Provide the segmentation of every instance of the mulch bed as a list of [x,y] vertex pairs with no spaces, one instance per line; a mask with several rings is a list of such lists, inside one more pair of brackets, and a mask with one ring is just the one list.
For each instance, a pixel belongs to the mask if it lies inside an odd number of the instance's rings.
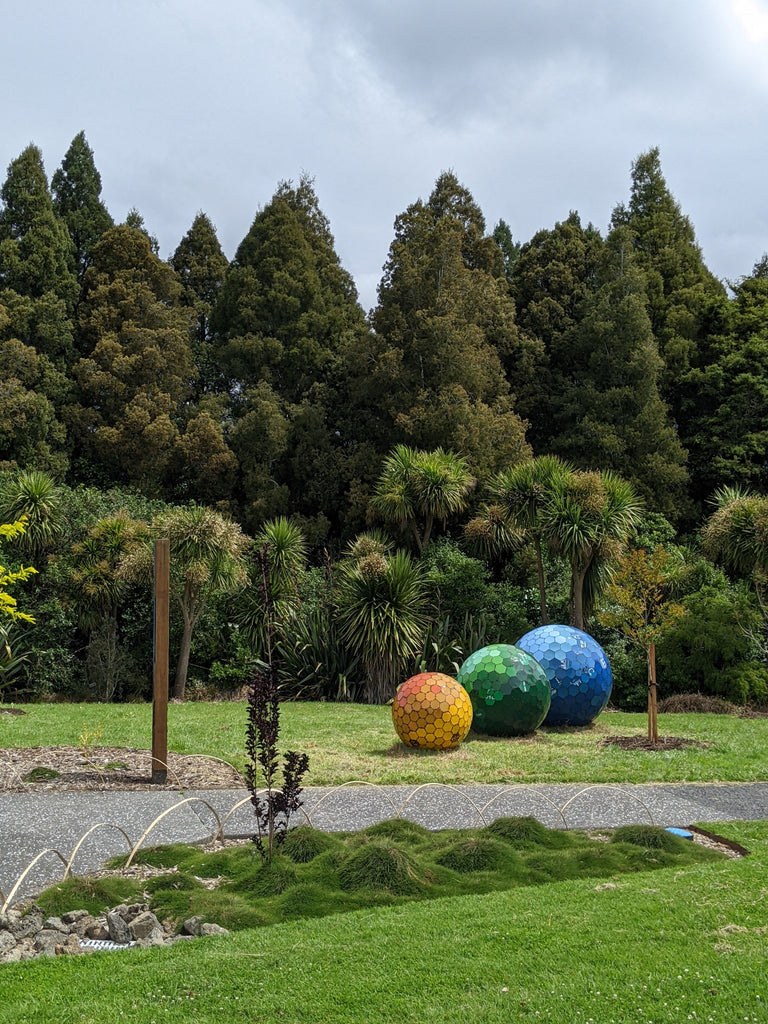
[[609,736],[600,741],[600,746],[617,746],[624,750],[633,751],[641,750],[655,752],[661,752],[684,749],[690,747],[706,748],[710,744],[680,737],[659,737],[657,745],[644,736]]

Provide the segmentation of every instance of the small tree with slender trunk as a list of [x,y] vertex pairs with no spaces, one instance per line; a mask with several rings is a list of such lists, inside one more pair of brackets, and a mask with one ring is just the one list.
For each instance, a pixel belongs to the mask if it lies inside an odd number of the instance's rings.
[[552,500],[556,490],[573,470],[556,456],[541,456],[508,468],[496,475],[490,483],[488,489],[498,507],[502,510],[513,529],[520,532],[533,543],[536,555],[537,575],[540,603],[540,621],[542,625],[548,623],[543,547],[545,543],[543,512]]
[[543,535],[553,551],[566,559],[571,568],[570,624],[582,630],[600,592],[608,581],[607,568],[621,556],[628,534],[639,520],[641,505],[629,483],[609,471],[597,472],[573,471],[557,482],[553,495],[542,511]]
[[168,538],[170,546],[170,587],[182,616],[183,625],[173,689],[174,699],[184,700],[191,645],[194,629],[204,611],[215,598],[246,586],[248,579],[245,561],[246,551],[251,542],[237,524],[205,506],[190,505],[186,507],[174,507],[160,513],[150,524],[150,540],[128,553],[120,563],[119,573],[127,579],[151,581],[153,563],[152,540],[163,537]]
[[617,629],[645,651],[648,668],[648,737],[654,744],[658,743],[656,662],[655,655],[656,644],[665,626],[684,614],[684,606],[668,601],[667,588],[669,580],[669,555],[663,547],[659,546],[649,555],[642,549],[631,550],[621,559],[605,592],[607,606],[598,613],[598,620],[604,625]]
[[372,512],[385,521],[412,535],[420,555],[429,544],[436,521],[445,522],[449,516],[462,512],[466,507],[469,495],[475,484],[465,459],[455,453],[438,448],[431,452],[412,449],[405,445],[398,445],[387,458],[374,495],[370,504]]

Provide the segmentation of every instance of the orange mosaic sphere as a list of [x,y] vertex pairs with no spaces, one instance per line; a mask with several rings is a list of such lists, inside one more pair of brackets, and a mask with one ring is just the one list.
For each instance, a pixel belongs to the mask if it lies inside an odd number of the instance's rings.
[[393,724],[398,736],[407,745],[420,748],[444,750],[456,747],[463,741],[470,729],[473,713],[471,700],[468,693],[455,679],[439,672],[424,672],[410,678],[398,688],[392,707]]

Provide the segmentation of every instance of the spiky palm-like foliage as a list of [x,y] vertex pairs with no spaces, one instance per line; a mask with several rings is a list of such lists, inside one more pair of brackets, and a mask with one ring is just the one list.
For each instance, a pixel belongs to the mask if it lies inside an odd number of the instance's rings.
[[19,539],[19,546],[30,559],[39,564],[47,554],[52,551],[64,525],[61,508],[61,491],[49,474],[39,470],[24,470],[7,480],[0,489],[0,520],[5,522],[25,519],[26,529]]
[[384,462],[384,467],[371,503],[371,510],[385,521],[414,536],[419,553],[427,547],[436,521],[445,522],[449,516],[461,512],[466,508],[468,497],[476,482],[469,471],[467,462],[463,457],[440,448],[430,452],[412,449],[405,445],[398,445]]
[[497,474],[489,483],[488,490],[494,502],[489,506],[501,523],[506,524],[506,533],[502,532],[500,524],[494,531],[501,541],[509,545],[507,550],[514,550],[514,545],[519,546],[521,538],[529,540],[533,545],[536,554],[538,587],[540,600],[540,620],[543,625],[548,621],[546,586],[542,546],[544,542],[543,511],[552,498],[556,488],[571,472],[571,468],[557,457],[545,455],[511,466]]
[[584,629],[586,616],[590,613],[597,596],[608,582],[611,564],[620,556],[629,533],[639,519],[642,507],[630,483],[609,471],[599,473],[574,471],[559,481],[550,500],[542,512],[543,537],[552,549],[568,561],[571,571],[570,623],[577,628]]
[[254,540],[253,548],[257,563],[251,574],[253,585],[238,606],[235,618],[254,650],[260,653],[267,663],[271,661],[271,631],[279,631],[292,619],[297,603],[297,579],[305,567],[307,556],[307,543],[301,528],[285,517],[279,517],[264,524]]
[[150,541],[128,552],[121,561],[119,572],[124,579],[151,581],[153,564],[152,539],[168,538],[170,551],[170,590],[180,609],[184,621],[175,678],[173,696],[178,699],[184,698],[193,630],[202,613],[214,597],[244,588],[248,581],[245,554],[251,542],[237,524],[215,511],[203,506],[190,505],[185,507],[172,507],[156,516],[150,525]]
[[768,619],[768,498],[740,488],[726,487],[718,490],[713,497],[714,510],[703,531],[703,544],[705,552],[722,563],[725,568],[750,580],[754,588],[764,616]]
[[106,619],[114,619],[126,582],[118,573],[119,562],[130,550],[146,538],[147,525],[132,519],[124,510],[95,523],[89,530],[85,538],[72,546],[73,564],[69,574],[72,592],[77,607],[81,625],[91,631]]
[[341,637],[352,653],[360,657],[365,666],[367,677],[365,700],[369,703],[384,703],[393,697],[397,686],[402,681],[407,661],[418,651],[428,622],[426,589],[420,566],[401,550],[389,558],[376,552],[358,561],[343,562],[338,566],[337,587],[338,620]]

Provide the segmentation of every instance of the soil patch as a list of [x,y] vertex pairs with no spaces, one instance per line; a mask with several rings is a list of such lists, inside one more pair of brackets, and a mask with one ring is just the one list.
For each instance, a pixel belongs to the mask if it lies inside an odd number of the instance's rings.
[[74,791],[244,788],[246,784],[239,772],[229,763],[210,756],[169,753],[166,784],[152,784],[152,751],[121,748],[101,747],[85,752],[79,747],[62,746],[6,749],[0,750],[0,792],[27,792]]
[[644,736],[609,736],[600,741],[600,746],[617,746],[624,750],[632,751],[643,750],[654,752],[661,752],[684,749],[690,747],[706,748],[709,744],[681,737],[660,737],[656,744]]

